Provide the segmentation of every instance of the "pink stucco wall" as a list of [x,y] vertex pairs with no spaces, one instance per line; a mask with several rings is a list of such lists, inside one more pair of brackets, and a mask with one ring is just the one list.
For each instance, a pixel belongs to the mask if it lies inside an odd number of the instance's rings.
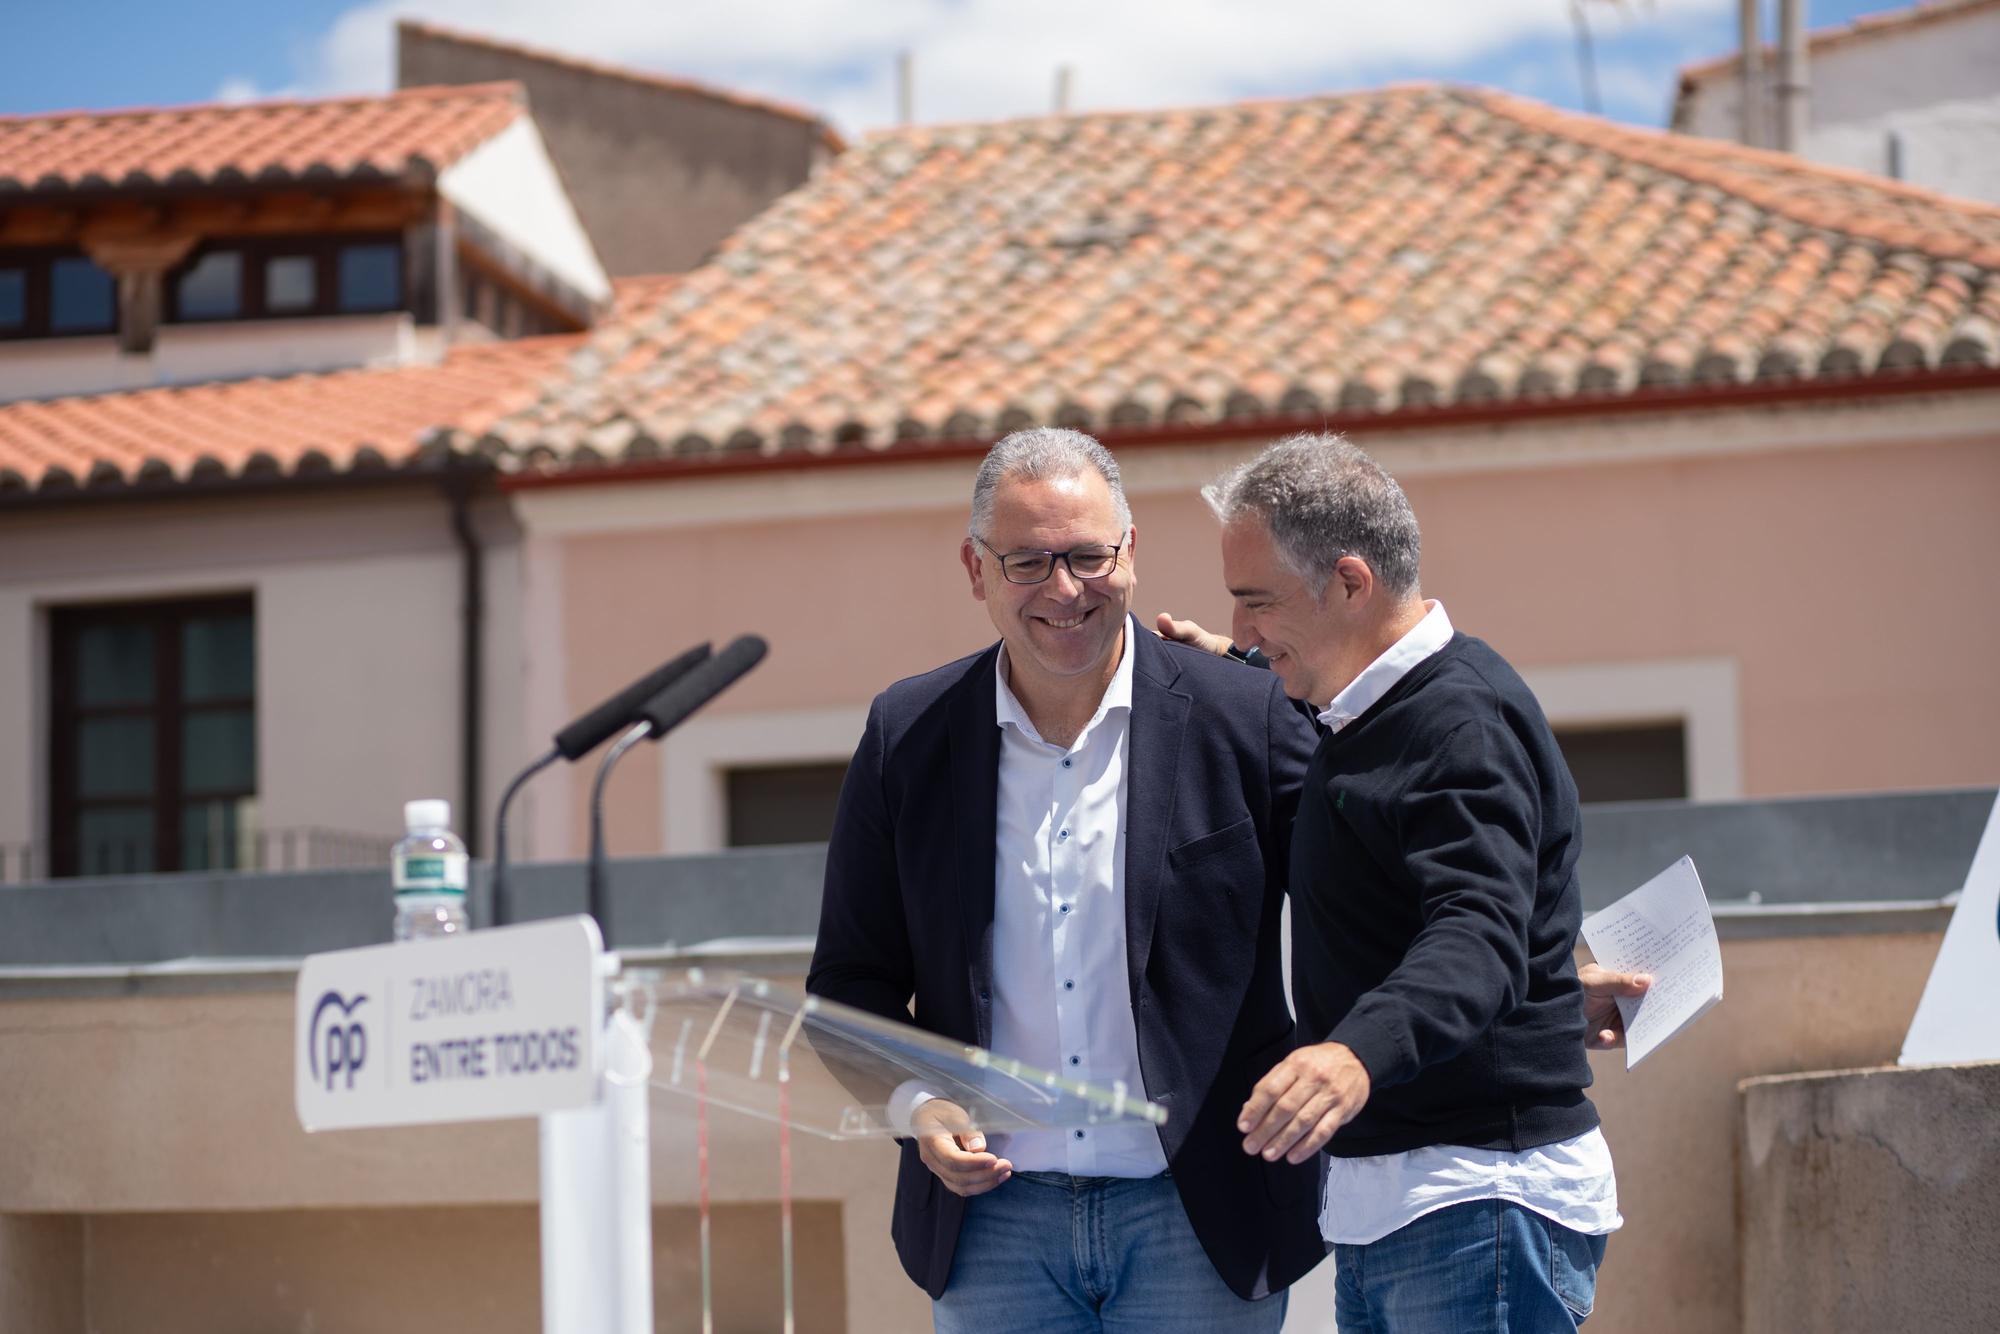
[[[1485,637],[1524,669],[1703,656],[1734,659],[1740,679],[1742,792],[1754,796],[2000,782],[2000,620],[1990,591],[2000,566],[2000,440],[1963,443],[1811,450],[1465,473],[1412,471],[1404,480],[1425,532],[1424,584],[1465,630]],[[567,706],[580,711],[647,665],[691,641],[757,630],[772,642],[769,663],[716,705],[716,713],[864,704],[883,684],[982,647],[993,635],[956,562],[964,512],[955,504],[932,511],[779,520],[564,539],[563,578]],[[1134,495],[1141,615],[1164,609],[1227,626],[1212,519],[1192,491]],[[658,851],[661,825],[658,766],[627,764],[607,795],[615,853]],[[571,825],[582,845],[581,795]]]

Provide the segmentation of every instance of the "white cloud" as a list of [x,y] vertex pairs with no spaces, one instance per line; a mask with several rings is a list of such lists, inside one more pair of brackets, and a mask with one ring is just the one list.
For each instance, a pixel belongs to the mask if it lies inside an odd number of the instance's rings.
[[213,95],[213,100],[222,103],[241,103],[257,100],[264,96],[254,80],[244,76],[232,75],[221,81]]
[[[612,63],[694,77],[815,107],[848,131],[880,127],[894,117],[894,55],[905,48],[914,54],[916,113],[926,123],[1039,113],[1049,108],[1056,66],[1075,69],[1073,106],[1080,110],[1194,104],[1365,85],[1387,70],[1444,70],[1537,38],[1569,40],[1569,0],[1410,0],[1385,6],[1345,0],[734,0],[729,1],[591,0],[555,5],[536,0],[370,0],[342,14],[306,57],[298,78],[312,92],[377,91],[393,80],[393,20],[403,15]],[[1727,10],[1730,0],[1659,0],[1603,27],[1671,30]]]

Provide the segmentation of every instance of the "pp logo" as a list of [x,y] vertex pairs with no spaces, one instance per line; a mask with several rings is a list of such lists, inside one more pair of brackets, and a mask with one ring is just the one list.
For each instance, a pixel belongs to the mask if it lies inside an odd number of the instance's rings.
[[359,994],[350,1001],[331,989],[323,994],[315,1007],[309,1029],[309,1057],[314,1078],[332,1090],[338,1077],[345,1074],[345,1087],[352,1089],[356,1075],[365,1063],[368,1043],[365,1026],[353,1018],[354,1011],[369,998]]

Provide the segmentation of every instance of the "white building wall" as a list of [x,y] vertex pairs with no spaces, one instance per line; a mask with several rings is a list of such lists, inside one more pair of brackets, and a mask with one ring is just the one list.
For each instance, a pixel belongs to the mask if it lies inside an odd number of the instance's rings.
[[447,169],[439,178],[439,193],[594,302],[608,300],[611,290],[609,281],[536,127],[523,117]]
[[[1809,161],[1879,174],[1963,198],[2000,202],[2000,6],[1975,9],[1956,17],[1883,30],[1861,38],[1827,44],[1810,56],[1808,134],[1801,155]],[[1700,137],[1739,138],[1739,81],[1734,69],[1727,68],[1705,75],[1683,107],[1685,130]],[[1776,124],[1775,67],[1765,68],[1766,133]]]
[[26,340],[0,346],[0,401],[100,393],[198,382],[370,366],[396,366],[442,354],[432,330],[419,330],[410,314],[401,312],[294,320],[262,320],[199,325],[162,325],[150,354],[123,354],[113,336]]

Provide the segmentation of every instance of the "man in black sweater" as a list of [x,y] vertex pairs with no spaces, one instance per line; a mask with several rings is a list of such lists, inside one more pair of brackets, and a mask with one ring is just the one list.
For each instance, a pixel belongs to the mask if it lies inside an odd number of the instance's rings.
[[1580,920],[1577,791],[1537,702],[1516,673],[1485,643],[1454,631],[1442,606],[1419,591],[1419,527],[1401,488],[1366,455],[1337,436],[1298,436],[1275,445],[1204,493],[1223,522],[1224,574],[1235,601],[1235,644],[1262,651],[1292,697],[1317,707],[1325,732],[1309,768],[1291,847],[1295,1004],[1307,1042],[1257,1083],[1238,1120],[1246,1153],[1300,1163],[1325,1148],[1331,1157],[1321,1229],[1337,1255],[1337,1320],[1342,1331],[1571,1329],[1589,1313],[1606,1234],[1620,1225],[1610,1156],[1588,1097],[1585,1000],[1572,958]]

